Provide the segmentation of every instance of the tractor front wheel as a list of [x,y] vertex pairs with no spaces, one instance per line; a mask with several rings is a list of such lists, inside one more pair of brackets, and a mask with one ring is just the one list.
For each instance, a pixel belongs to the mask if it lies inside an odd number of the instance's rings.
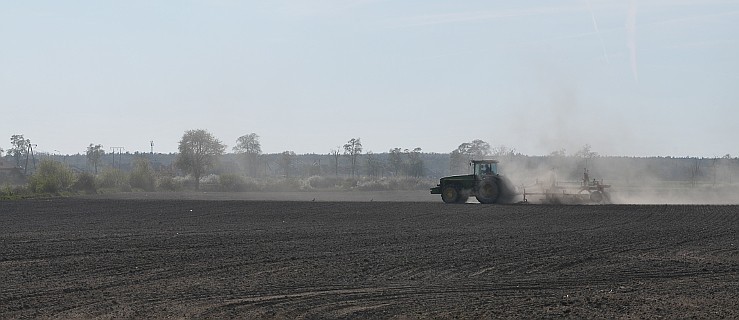
[[456,203],[458,200],[460,195],[458,190],[453,186],[447,186],[442,189],[442,191],[441,196],[443,201],[446,203]]

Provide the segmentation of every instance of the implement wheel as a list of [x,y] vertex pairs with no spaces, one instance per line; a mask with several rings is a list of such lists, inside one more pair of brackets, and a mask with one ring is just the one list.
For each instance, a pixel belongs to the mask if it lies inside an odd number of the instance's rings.
[[589,197],[591,202],[598,203],[602,202],[604,199],[603,193],[599,191],[596,190],[596,191],[591,192]]
[[446,203],[456,203],[459,199],[460,194],[458,190],[453,186],[447,186],[442,189],[442,191],[441,196],[443,201]]

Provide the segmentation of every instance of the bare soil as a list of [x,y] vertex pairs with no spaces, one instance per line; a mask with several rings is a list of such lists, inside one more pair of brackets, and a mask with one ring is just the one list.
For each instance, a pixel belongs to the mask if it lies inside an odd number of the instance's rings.
[[363,202],[123,199],[54,199],[0,202],[0,318],[349,318],[556,318],[564,316],[592,318],[739,318],[739,241],[739,206],[681,205],[617,205],[583,206],[444,204],[440,202],[367,201]]

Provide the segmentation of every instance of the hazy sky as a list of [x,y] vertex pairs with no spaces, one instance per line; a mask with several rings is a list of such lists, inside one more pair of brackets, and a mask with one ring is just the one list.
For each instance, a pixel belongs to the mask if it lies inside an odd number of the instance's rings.
[[326,153],[353,137],[361,137],[366,151],[385,152],[394,147],[423,149],[428,152],[449,152],[463,142],[480,139],[536,156],[563,148],[572,153],[588,142],[600,154],[639,156],[704,156],[739,155],[739,1],[705,0],[437,1],[430,0],[158,1],[0,1],[0,148],[9,149],[12,134],[25,134],[42,152],[81,153],[91,143],[125,147],[127,151],[148,151],[152,139],[157,152],[174,152],[185,130],[207,129],[231,150],[239,136],[253,132],[260,134],[263,152]]

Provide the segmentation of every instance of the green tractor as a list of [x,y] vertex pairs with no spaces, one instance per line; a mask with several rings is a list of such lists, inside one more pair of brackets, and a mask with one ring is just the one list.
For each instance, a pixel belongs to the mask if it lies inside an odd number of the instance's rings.
[[435,187],[431,189],[431,194],[440,194],[442,199],[446,203],[466,203],[470,196],[474,196],[480,203],[488,204],[499,203],[511,203],[518,194],[514,185],[505,177],[498,174],[497,166],[498,160],[472,160],[471,163],[473,170],[473,174],[451,176],[441,178],[439,184]]

